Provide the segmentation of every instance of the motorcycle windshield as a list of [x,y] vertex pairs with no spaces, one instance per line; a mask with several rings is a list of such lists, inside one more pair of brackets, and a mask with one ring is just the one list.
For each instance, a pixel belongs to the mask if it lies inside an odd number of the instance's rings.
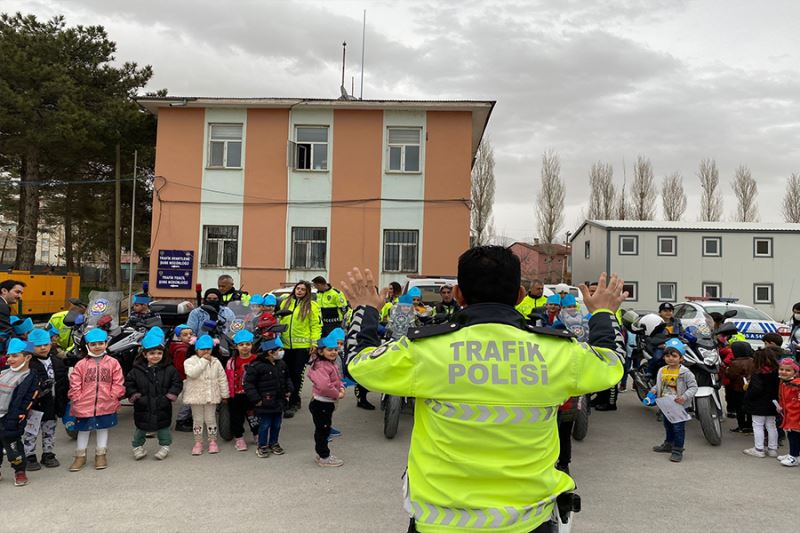
[[123,293],[119,291],[91,291],[89,295],[89,300],[86,315],[86,322],[87,326],[95,326],[100,318],[105,315],[111,316],[114,325],[119,324],[119,314],[120,304],[123,298]]
[[233,312],[235,318],[228,326],[228,334],[232,336],[245,329],[252,332],[254,331],[254,321],[255,315],[250,308],[249,304],[239,301],[232,301],[227,306],[228,309]]

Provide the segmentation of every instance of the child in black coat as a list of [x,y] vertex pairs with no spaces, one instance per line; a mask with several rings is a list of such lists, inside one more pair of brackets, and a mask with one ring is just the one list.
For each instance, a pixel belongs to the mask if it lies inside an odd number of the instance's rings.
[[135,361],[125,380],[126,394],[134,408],[134,422],[136,427],[132,442],[134,459],[139,460],[148,455],[144,447],[147,432],[156,432],[160,447],[155,455],[156,459],[163,460],[169,453],[172,440],[170,429],[172,418],[172,405],[182,390],[183,385],[178,373],[168,356],[164,356],[164,334],[158,327],[150,329],[142,341],[142,351]]
[[[50,334],[45,330],[36,328],[29,333],[28,340],[33,346],[34,353],[30,363],[30,369],[37,378],[40,391],[40,395],[33,404],[31,412],[36,414],[36,424],[27,424],[23,438],[28,471],[38,471],[44,466],[50,468],[61,466],[54,453],[57,419],[63,416],[67,405],[69,385],[67,369],[63,361],[53,353]],[[37,441],[41,434],[42,450],[41,463],[37,461],[36,451]]]
[[[22,437],[27,420],[28,413],[33,401],[38,395],[38,381],[35,374],[30,371],[29,365],[32,355],[28,350],[26,342],[15,338],[10,340],[7,346],[7,357],[6,361],[8,368],[0,372],[0,444],[15,472],[15,486],[27,485],[28,481],[26,473],[26,458],[22,441]],[[0,465],[4,454],[0,453]]]
[[[755,457],[762,458],[766,456],[773,457],[778,457],[778,434],[776,422],[777,411],[776,407],[779,391],[778,360],[784,356],[780,347],[764,347],[755,352],[753,358],[753,371],[748,382],[743,401],[743,408],[752,418],[754,441],[754,447],[746,449],[742,453]],[[767,435],[767,451],[764,450],[765,428]]]
[[245,392],[249,400],[254,406],[255,412],[259,417],[258,447],[256,453],[259,458],[266,458],[271,453],[277,455],[283,455],[284,451],[278,442],[283,415],[288,403],[293,387],[286,363],[282,360],[284,352],[280,337],[262,341],[257,358],[247,368],[244,379]]

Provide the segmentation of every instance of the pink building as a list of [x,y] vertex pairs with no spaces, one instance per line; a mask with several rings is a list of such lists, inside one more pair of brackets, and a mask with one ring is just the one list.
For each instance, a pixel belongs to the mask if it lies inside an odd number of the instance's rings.
[[570,274],[568,269],[569,247],[561,244],[536,243],[532,244],[521,242],[515,242],[509,248],[520,258],[522,279],[525,283],[535,279],[541,279],[545,284],[565,281],[570,282]]

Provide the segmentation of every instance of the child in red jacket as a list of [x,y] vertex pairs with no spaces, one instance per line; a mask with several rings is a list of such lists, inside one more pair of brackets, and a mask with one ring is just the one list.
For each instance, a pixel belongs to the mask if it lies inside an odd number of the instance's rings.
[[[194,354],[194,343],[196,338],[192,329],[187,324],[180,324],[174,328],[175,339],[169,344],[168,353],[169,354],[182,382],[186,380],[185,368],[184,367],[185,360]],[[183,432],[193,432],[193,425],[190,405],[183,403],[176,417],[175,430]]]
[[328,467],[342,467],[343,461],[331,454],[328,444],[332,423],[332,415],[338,400],[344,397],[345,390],[337,363],[338,353],[338,340],[333,332],[319,341],[320,354],[312,362],[308,372],[308,376],[313,385],[313,399],[309,405],[315,427],[314,440],[315,438],[316,461],[319,466]]
[[781,426],[786,432],[789,443],[789,454],[777,457],[782,465],[789,467],[798,466],[800,453],[800,379],[798,375],[800,371],[800,365],[791,358],[785,358],[780,361],[779,372],[780,383],[779,397],[780,411],[783,416],[783,421]]

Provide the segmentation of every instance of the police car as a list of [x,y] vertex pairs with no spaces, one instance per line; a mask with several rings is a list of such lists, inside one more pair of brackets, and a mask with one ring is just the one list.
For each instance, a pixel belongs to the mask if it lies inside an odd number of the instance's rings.
[[688,297],[686,302],[679,303],[674,306],[674,318],[680,320],[683,327],[694,326],[702,326],[706,324],[705,314],[715,312],[723,314],[727,311],[736,310],[736,315],[726,320],[735,324],[737,328],[754,348],[762,347],[763,343],[761,339],[766,333],[776,333],[782,336],[785,344],[790,334],[790,328],[776,321],[764,312],[749,306],[736,303],[739,298],[724,298]]

